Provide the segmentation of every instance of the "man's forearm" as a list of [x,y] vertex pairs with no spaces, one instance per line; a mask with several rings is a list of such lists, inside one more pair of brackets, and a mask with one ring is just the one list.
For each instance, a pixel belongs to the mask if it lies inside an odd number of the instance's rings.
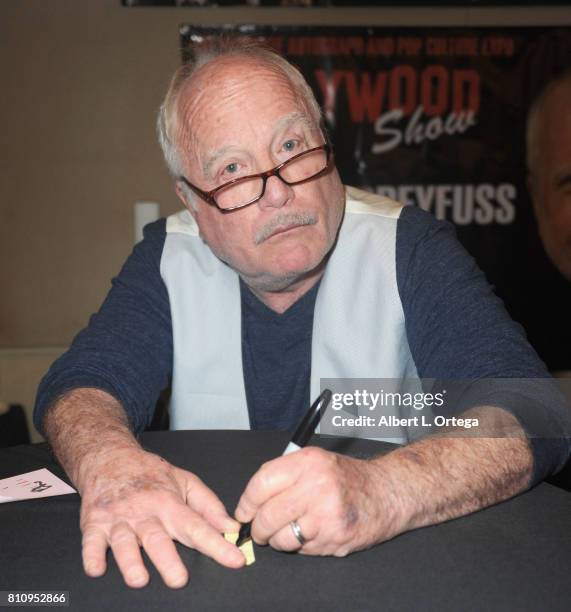
[[391,484],[391,488],[398,503],[400,516],[398,533],[461,516],[509,498],[526,489],[529,485],[533,468],[533,457],[529,442],[514,416],[494,408],[484,408],[478,413],[491,416],[494,421],[494,437],[461,437],[457,431],[449,431],[420,441],[399,449],[375,461]]
[[71,479],[81,491],[84,473],[87,466],[92,467],[100,460],[104,460],[110,451],[141,449],[129,427],[127,417],[121,405],[113,396],[99,389],[83,388],[68,392],[47,410],[44,420],[45,432],[55,454]]

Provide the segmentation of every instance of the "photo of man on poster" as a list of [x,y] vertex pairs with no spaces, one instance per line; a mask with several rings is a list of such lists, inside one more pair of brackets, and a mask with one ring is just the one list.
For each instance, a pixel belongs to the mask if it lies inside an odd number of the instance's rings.
[[[538,231],[545,252],[561,276],[564,295],[571,293],[571,68],[552,78],[543,88],[535,98],[527,114],[526,132],[528,184]],[[569,467],[559,476],[557,482],[564,482],[568,488],[571,482],[571,471]],[[556,369],[553,374],[559,378],[571,379],[571,368]],[[567,397],[571,401],[570,385],[562,385]],[[571,354],[571,348],[567,347],[567,352]]]
[[533,104],[528,114],[527,127],[527,151],[528,181],[539,232],[547,255],[566,280],[571,281],[571,69],[551,81],[541,92]]

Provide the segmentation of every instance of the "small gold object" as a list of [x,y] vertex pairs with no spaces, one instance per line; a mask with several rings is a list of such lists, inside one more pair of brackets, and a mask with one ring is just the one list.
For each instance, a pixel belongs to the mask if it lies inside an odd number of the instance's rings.
[[[246,560],[246,565],[252,565],[255,561],[255,557],[252,540],[248,538],[239,548],[243,554]],[[232,533],[224,533],[224,537],[229,543],[235,544],[238,538],[238,532]]]

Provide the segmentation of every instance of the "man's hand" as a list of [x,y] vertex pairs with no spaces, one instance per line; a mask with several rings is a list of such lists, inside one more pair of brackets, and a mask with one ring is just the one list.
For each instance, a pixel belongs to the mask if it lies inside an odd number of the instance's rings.
[[139,550],[142,546],[168,586],[175,588],[184,586],[188,580],[188,573],[177,552],[173,540],[200,551],[227,567],[237,568],[244,565],[245,560],[241,552],[221,536],[222,531],[238,531],[240,525],[229,517],[221,501],[197,476],[171,465],[163,459],[142,449],[130,430],[121,404],[105,391],[89,388],[71,390],[50,407],[44,419],[45,432],[54,452],[82,496],[81,525],[83,536],[83,562],[86,573],[91,576],[100,576],[106,571],[106,548],[111,548],[126,583],[133,587],[142,587],[150,580]]
[[[310,554],[343,556],[391,538],[405,531],[455,518],[506,499],[527,488],[533,470],[533,457],[523,431],[514,416],[494,406],[468,410],[464,416],[485,419],[484,435],[497,437],[463,437],[465,433],[451,429],[372,459],[362,460],[342,456],[313,447],[309,447],[275,459],[263,465],[249,482],[238,504],[235,515],[240,522],[252,521],[252,537],[260,544],[269,544],[276,549]],[[305,540],[302,546],[292,531],[291,521],[296,521]]]
[[[308,447],[265,463],[249,482],[238,504],[235,515],[240,522],[252,521],[252,536],[258,544],[270,544],[275,550],[296,551],[306,554],[344,556],[354,551],[364,549],[397,534],[399,504],[392,492],[392,486],[385,480],[382,468],[373,461],[354,459],[313,447]],[[290,524],[293,520],[297,522],[306,541],[302,547],[295,536]]]
[[188,582],[188,572],[177,553],[173,540],[199,551],[225,566],[233,568],[243,567],[245,560],[241,552],[233,545],[225,541],[220,532],[238,530],[239,524],[229,517],[221,501],[197,476],[174,466],[157,456],[142,450],[130,449],[114,452],[82,481],[81,529],[83,534],[83,562],[86,573],[91,576],[101,576],[106,570],[106,550],[110,547],[126,583],[132,587],[142,587],[148,583],[149,575],[143,563],[141,545],[169,588],[180,588]]

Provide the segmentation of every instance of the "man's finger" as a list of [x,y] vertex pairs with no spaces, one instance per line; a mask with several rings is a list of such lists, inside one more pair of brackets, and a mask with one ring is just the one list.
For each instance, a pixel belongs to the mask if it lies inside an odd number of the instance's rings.
[[108,547],[106,534],[99,529],[93,526],[87,526],[83,528],[82,545],[82,558],[85,573],[92,577],[98,577],[103,575],[106,570],[106,552]]
[[240,524],[235,520],[229,516],[224,505],[212,490],[208,487],[197,477],[193,476],[191,480],[187,479],[186,490],[186,502],[189,508],[196,512],[215,528],[218,532],[233,532],[239,530]]
[[171,538],[159,521],[155,520],[150,520],[138,525],[138,532],[141,543],[150,559],[159,572],[166,585],[172,588],[180,588],[186,585],[189,577],[188,572],[181,559]]
[[[290,523],[298,519],[306,513],[307,505],[307,497],[304,497],[300,488],[294,486],[273,497],[260,507],[252,524],[252,535],[257,543],[262,544],[267,544],[272,537],[280,530],[285,527],[289,528]],[[288,546],[287,550],[293,549]]]
[[186,512],[181,512],[177,518],[176,522],[168,525],[170,535],[181,543],[194,549],[210,557],[222,565],[232,568],[238,568],[243,566],[245,562],[244,556],[236,546],[226,541],[219,531],[213,527],[201,517],[188,508]]
[[252,476],[241,497],[235,512],[236,519],[241,522],[250,521],[256,514],[259,508],[268,500],[293,485],[297,480],[302,471],[304,450],[287,455],[279,457],[266,463]]
[[207,513],[204,515],[200,515],[219,533],[231,533],[238,532],[241,526],[241,524],[236,520],[232,518],[225,512],[224,515],[213,514],[209,516]]
[[[268,543],[273,549],[292,552],[293,551],[301,551],[302,547],[307,545],[307,543],[302,544],[294,533],[291,522],[290,522],[279,530],[269,539]],[[309,528],[309,523],[303,518],[296,521],[296,522],[304,538],[309,540],[313,539],[314,535],[308,535],[314,533],[314,530]]]
[[120,571],[127,585],[134,588],[139,588],[144,586],[148,583],[149,575],[147,570],[144,565],[137,536],[133,530],[128,524],[123,522],[114,525],[111,530],[109,537],[109,545],[112,551]]

